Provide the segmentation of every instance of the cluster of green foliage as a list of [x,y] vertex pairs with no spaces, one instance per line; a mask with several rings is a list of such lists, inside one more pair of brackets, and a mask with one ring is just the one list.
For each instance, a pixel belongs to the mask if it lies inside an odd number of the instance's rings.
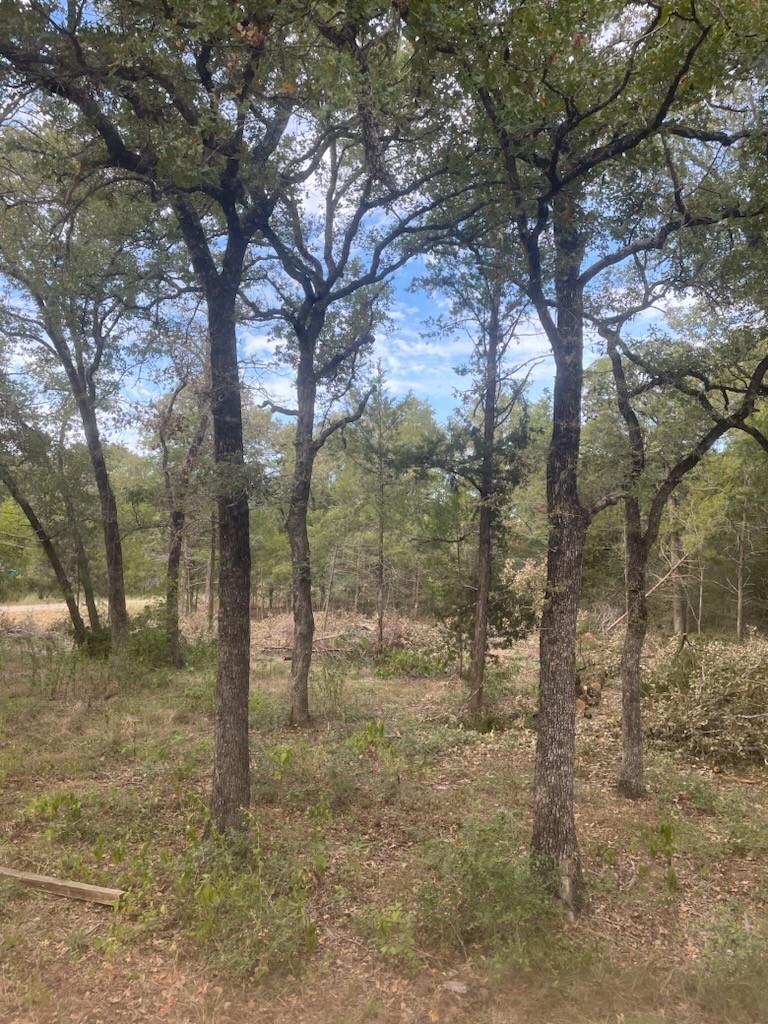
[[714,764],[747,761],[763,763],[768,756],[768,643],[754,634],[742,642],[719,639],[694,639],[675,650],[673,644],[667,644],[658,652],[646,681],[646,713],[650,735],[660,741],[674,744]]
[[476,944],[491,951],[501,966],[537,971],[562,967],[572,955],[558,928],[559,914],[539,876],[533,871],[526,853],[525,836],[519,824],[507,813],[497,812],[489,819],[465,823],[455,839],[435,841],[432,846],[427,878],[419,893],[420,916],[424,930],[432,942],[462,948]]

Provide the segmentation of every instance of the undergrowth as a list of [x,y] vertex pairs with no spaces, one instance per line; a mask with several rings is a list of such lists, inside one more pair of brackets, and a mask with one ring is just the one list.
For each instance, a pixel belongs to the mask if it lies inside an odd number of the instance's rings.
[[498,812],[488,819],[465,823],[454,841],[436,840],[429,846],[428,875],[418,893],[419,918],[423,932],[429,942],[439,947],[465,949],[469,946],[478,946],[490,952],[500,968],[514,967],[525,972],[562,968],[574,955],[562,933],[562,918],[540,878],[532,872],[523,833],[519,825],[509,814]]
[[675,652],[668,646],[652,658],[645,682],[647,724],[651,737],[676,746],[716,764],[731,764],[741,761],[768,762],[768,640],[753,636],[741,643],[719,639],[689,642]]

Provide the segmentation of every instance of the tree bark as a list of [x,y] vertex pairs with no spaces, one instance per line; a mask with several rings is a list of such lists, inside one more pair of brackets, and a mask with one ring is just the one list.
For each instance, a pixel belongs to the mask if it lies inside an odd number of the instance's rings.
[[745,509],[739,529],[738,540],[737,567],[737,600],[736,631],[737,639],[744,640],[744,608],[746,540],[747,528],[747,515]]
[[76,643],[80,646],[84,643],[87,631],[79,610],[71,582],[51,538],[38,518],[31,505],[19,488],[13,475],[0,463],[0,479],[29,522],[37,537],[53,571],[68,609],[73,628]]
[[549,525],[546,600],[540,630],[540,688],[534,786],[533,860],[567,908],[577,911],[583,900],[583,878],[574,817],[573,794],[575,755],[576,626],[581,591],[584,551],[589,517],[578,498],[577,477],[580,441],[583,370],[583,297],[578,275],[584,247],[574,224],[575,206],[564,192],[555,203],[554,232],[557,252],[555,277],[557,324],[551,322],[548,305],[534,283],[532,297],[542,321],[548,325],[556,366],[553,396],[553,431],[547,458],[547,502]]
[[[165,409],[161,409],[158,414],[158,433],[162,456],[162,467],[169,517],[169,542],[166,569],[166,593],[165,626],[171,664],[177,668],[183,667],[183,659],[179,618],[179,586],[181,561],[185,546],[186,504],[191,474],[204,441],[208,426],[208,414],[200,406],[198,423],[189,445],[176,480],[172,472],[168,444],[175,404],[178,397],[187,385],[188,380],[184,379],[178,385]],[[187,579],[188,613],[190,586],[188,554],[187,550]]]
[[[672,576],[672,597],[673,631],[676,635],[684,635],[687,631],[687,596],[680,567],[677,567]],[[669,500],[669,511],[672,518],[674,528],[670,534],[670,557],[672,565],[680,562],[684,554],[682,540],[675,521],[679,502],[679,495],[673,494]]]
[[105,547],[109,617],[112,648],[117,649],[126,639],[128,621],[124,580],[123,557],[117,506],[106,464],[96,413],[96,397],[94,376],[103,352],[104,340],[98,336],[94,338],[97,353],[90,365],[86,367],[80,350],[76,347],[74,360],[61,323],[40,301],[39,306],[45,318],[46,329],[67,376],[72,394],[78,407],[88,452],[100,501],[102,529]]
[[206,592],[206,612],[208,631],[213,632],[215,602],[216,580],[216,541],[217,533],[216,514],[212,510],[211,517],[210,542],[209,550],[208,569]]
[[59,479],[59,487],[64,503],[73,537],[77,559],[79,578],[81,584],[88,614],[91,631],[97,634],[101,629],[100,618],[96,602],[89,560],[79,525],[79,518],[76,512],[71,493],[65,477],[64,466],[65,430],[68,420],[65,419],[62,424],[57,452],[57,467]]
[[312,605],[310,547],[307,526],[307,518],[313,466],[317,449],[313,438],[316,391],[312,353],[310,346],[302,345],[297,376],[298,413],[294,445],[296,454],[293,479],[286,525],[291,549],[294,632],[289,705],[289,722],[294,725],[304,725],[310,720],[308,684],[315,624]]
[[212,822],[220,832],[242,827],[250,801],[250,778],[248,720],[250,649],[250,584],[251,562],[249,531],[249,504],[244,482],[242,413],[237,358],[235,307],[239,278],[225,268],[222,272],[223,281],[207,281],[211,371],[212,411],[217,482],[217,498],[219,533],[219,598],[218,631],[219,647],[214,736],[214,758],[211,809]]
[[165,610],[166,630],[170,661],[173,666],[179,668],[183,666],[179,620],[179,585],[180,565],[185,522],[185,515],[182,509],[172,508],[170,515],[170,532],[166,571],[166,606]]
[[379,652],[383,652],[384,646],[385,590],[385,534],[384,511],[385,492],[383,464],[383,454],[379,451],[379,471],[377,509],[378,522],[377,527],[377,564],[376,587],[377,627],[377,645]]
[[475,625],[471,661],[468,712],[471,717],[480,716],[484,702],[484,681],[491,579],[492,534],[496,508],[494,490],[494,448],[497,408],[498,366],[500,335],[499,319],[501,294],[498,281],[494,281],[485,355],[485,379],[483,383],[483,444],[480,477],[477,576],[477,597],[475,609]]
[[93,403],[80,389],[76,395],[88,452],[100,501],[102,529],[105,547],[107,576],[107,589],[110,631],[113,648],[118,648],[126,640],[128,619],[125,592],[123,558],[117,504],[110,480]]
[[643,537],[638,499],[630,493],[625,499],[626,536],[627,626],[621,661],[622,705],[622,759],[617,783],[620,794],[630,798],[638,798],[645,795],[641,701],[641,656],[647,632],[646,568],[649,549]]

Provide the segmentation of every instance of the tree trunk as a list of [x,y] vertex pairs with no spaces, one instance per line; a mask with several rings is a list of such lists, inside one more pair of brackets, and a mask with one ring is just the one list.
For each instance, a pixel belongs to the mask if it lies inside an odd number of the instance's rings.
[[297,376],[298,414],[294,446],[296,453],[293,479],[286,525],[291,549],[294,630],[289,707],[289,719],[292,725],[304,725],[310,720],[308,689],[308,682],[314,633],[314,618],[312,606],[310,548],[307,527],[307,518],[313,465],[316,452],[313,436],[316,389],[311,354],[303,346]]
[[[573,911],[581,906],[583,884],[573,805],[575,748],[576,631],[588,517],[579,501],[577,486],[583,371],[583,307],[578,275],[583,249],[574,226],[574,207],[564,194],[557,200],[554,223],[559,265],[556,274],[557,326],[549,325],[556,368],[553,398],[553,431],[547,458],[547,501],[549,525],[546,600],[540,629],[540,687],[534,789],[532,860],[567,908]],[[535,293],[539,315],[547,322],[550,315],[541,296]]]
[[484,702],[484,678],[488,628],[488,616],[490,593],[492,524],[493,512],[488,499],[483,500],[479,512],[478,552],[478,590],[475,611],[475,622],[470,673],[470,694],[467,707],[470,717],[478,717],[482,711]]
[[80,392],[77,398],[88,451],[100,500],[102,528],[104,539],[106,557],[108,602],[110,629],[113,648],[117,648],[125,641],[128,621],[124,580],[123,557],[117,506],[108,472],[93,403],[86,395]]
[[[673,633],[683,636],[687,632],[687,597],[680,566],[673,572],[672,584]],[[670,558],[672,565],[679,563],[684,554],[680,533],[675,526],[670,535]],[[669,509],[674,525],[679,504],[679,497],[674,493],[669,500]]]
[[210,532],[210,538],[206,595],[206,612],[208,629],[209,633],[213,632],[216,584],[216,549],[217,527],[215,510],[211,512]]
[[621,795],[631,798],[643,797],[646,792],[644,776],[640,678],[641,674],[641,657],[647,631],[646,567],[649,549],[642,536],[639,505],[636,496],[628,495],[625,500],[627,547],[626,571],[627,587],[627,625],[621,661],[622,707],[622,759],[618,780],[618,789]]
[[86,628],[79,610],[71,582],[54,546],[52,540],[35,513],[32,507],[21,492],[12,475],[4,466],[0,464],[0,478],[14,500],[24,514],[35,533],[47,557],[67,606],[72,624],[76,643],[82,645],[86,637]]
[[179,623],[179,578],[185,520],[185,513],[180,509],[172,509],[171,514],[171,521],[166,574],[166,636],[168,641],[171,664],[178,668],[183,667],[183,661]]
[[96,415],[96,399],[95,376],[103,351],[104,340],[97,335],[94,340],[98,354],[87,368],[84,362],[82,350],[75,339],[74,358],[59,316],[39,301],[39,306],[44,317],[46,329],[67,376],[71,393],[77,404],[100,502],[102,529],[105,548],[110,629],[113,650],[118,648],[126,638],[128,621],[124,581],[123,558],[117,507],[107,468]]
[[326,596],[324,608],[323,635],[326,636],[328,629],[328,621],[330,610],[330,605],[332,596],[338,547],[334,546],[332,555]]
[[384,493],[383,471],[380,462],[380,472],[378,502],[377,547],[376,603],[377,613],[377,645],[379,652],[383,652],[384,646],[384,633],[385,603],[384,599],[385,585],[385,558]]
[[212,823],[221,832],[242,826],[250,801],[250,779],[248,723],[250,648],[250,583],[251,561],[249,533],[249,507],[243,465],[243,434],[235,323],[235,306],[238,281],[218,282],[207,281],[210,346],[212,405],[217,480],[217,500],[219,531],[219,554],[218,671],[215,712],[214,755],[211,812]]
[[494,282],[487,336],[487,345],[485,355],[485,378],[483,384],[483,445],[480,478],[477,573],[477,597],[475,609],[475,624],[470,675],[471,686],[468,707],[469,716],[476,717],[482,712],[484,698],[484,680],[491,579],[492,531],[495,512],[494,477],[494,449],[497,409],[498,366],[500,335],[499,313],[502,294],[498,281]]
[[745,510],[743,514],[738,536],[737,573],[737,602],[736,631],[737,639],[744,640],[744,607],[746,539],[747,529],[747,515]]
[[89,561],[79,524],[79,518],[76,512],[64,471],[65,429],[69,421],[65,419],[62,424],[57,452],[57,465],[59,480],[59,488],[63,499],[74,541],[78,567],[79,579],[83,589],[83,593],[88,613],[91,631],[95,633],[100,632],[101,626],[100,619],[95,597]]

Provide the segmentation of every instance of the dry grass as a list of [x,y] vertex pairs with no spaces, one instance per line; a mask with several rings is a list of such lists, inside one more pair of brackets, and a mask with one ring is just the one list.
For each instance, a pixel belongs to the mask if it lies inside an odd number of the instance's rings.
[[[26,639],[5,641],[0,657],[0,863],[129,889],[129,901],[119,913],[2,886],[0,890],[0,1019],[11,1024],[126,1022],[142,1021],[301,1024],[448,1022],[456,1024],[662,1024],[755,1024],[768,1019],[765,898],[768,891],[768,777],[763,769],[735,779],[663,753],[650,754],[654,796],[638,804],[619,800],[612,786],[618,751],[618,701],[611,687],[594,718],[580,720],[577,808],[590,904],[575,924],[554,917],[543,931],[532,926],[513,951],[481,928],[455,941],[467,907],[455,902],[455,922],[440,916],[456,897],[457,875],[439,875],[435,851],[490,851],[496,832],[468,847],[466,822],[510,822],[510,860],[526,853],[534,736],[523,715],[505,732],[478,733],[460,726],[462,691],[453,679],[378,679],[338,657],[319,665],[314,679],[315,728],[296,732],[285,726],[286,663],[256,660],[251,697],[254,821],[244,858],[246,885],[202,839],[210,778],[212,666],[176,673],[127,672],[108,663],[72,662],[62,649]],[[513,906],[522,894],[494,862],[477,884]],[[517,673],[496,697],[512,711],[531,670],[519,657]],[[281,925],[298,910],[305,915],[292,930]],[[434,923],[445,920],[456,927],[436,936]],[[242,972],[247,960],[262,977]]]

